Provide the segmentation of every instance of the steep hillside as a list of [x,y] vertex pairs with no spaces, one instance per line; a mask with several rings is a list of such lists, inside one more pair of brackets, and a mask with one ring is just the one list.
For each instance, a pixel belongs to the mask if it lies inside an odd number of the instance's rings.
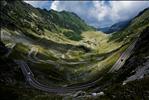
[[148,41],[149,33],[149,26],[142,31],[139,39],[136,46],[135,47],[133,55],[129,58],[123,67],[118,71],[114,73],[115,74],[111,76],[111,83],[114,84],[110,86],[104,91],[108,94],[106,96],[109,98],[113,98],[118,99],[122,97],[120,96],[124,96],[125,99],[146,99],[144,100],[149,99],[148,94],[149,96],[149,93],[147,92],[149,89],[149,85],[148,87],[149,81],[149,50],[149,39]]
[[45,33],[45,30],[49,30],[50,32],[54,32],[58,34],[63,33],[66,37],[71,39],[74,40],[80,40],[81,38],[80,34],[81,34],[82,31],[93,30],[94,30],[94,28],[89,26],[79,17],[75,14],[70,12],[66,12],[66,11],[59,12],[52,10],[48,11],[34,8],[30,5],[23,2],[18,1],[14,1],[8,2],[6,0],[2,0],[4,1],[1,1],[1,22],[2,20],[1,25],[3,27],[9,27],[22,30],[23,31],[24,31],[25,35],[29,35],[26,33],[25,32],[28,30],[32,31],[37,34],[42,35],[46,34]]

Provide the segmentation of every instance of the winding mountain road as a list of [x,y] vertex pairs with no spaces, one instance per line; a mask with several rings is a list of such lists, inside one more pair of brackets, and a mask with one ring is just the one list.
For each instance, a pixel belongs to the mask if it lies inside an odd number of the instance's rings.
[[40,90],[48,92],[60,93],[60,94],[72,92],[78,91],[92,86],[96,84],[94,83],[98,83],[96,82],[102,79],[101,78],[95,81],[84,85],[72,87],[52,87],[42,84],[35,80],[34,75],[27,64],[27,63],[21,60],[15,60],[15,61],[20,67],[23,73],[23,74],[25,77],[28,83],[33,87]]
[[138,39],[136,39],[127,49],[123,52],[117,61],[109,71],[108,73],[111,73],[118,70],[124,65],[126,60],[130,57],[133,52],[133,50]]
[[[15,61],[20,67],[28,83],[33,87],[40,90],[48,92],[63,94],[66,93],[70,93],[81,90],[88,88],[93,86],[100,81],[103,77],[100,78],[92,82],[85,84],[77,86],[67,87],[52,87],[42,84],[37,81],[36,80],[34,77],[34,75],[25,61],[19,60],[15,60]],[[117,61],[109,71],[109,73],[111,73],[119,69],[123,66],[125,62],[130,56],[133,52],[133,49],[136,43],[136,41],[139,39],[137,39],[125,50]]]

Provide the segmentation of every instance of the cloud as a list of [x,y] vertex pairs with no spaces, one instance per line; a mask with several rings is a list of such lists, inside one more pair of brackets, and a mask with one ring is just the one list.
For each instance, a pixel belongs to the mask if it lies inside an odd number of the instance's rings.
[[51,5],[51,9],[53,9],[59,11],[65,10],[68,11],[74,12],[76,13],[88,23],[97,27],[101,27],[111,25],[117,22],[127,20],[135,16],[142,10],[147,7],[149,7],[149,1],[53,1]]
[[46,1],[42,0],[44,1],[40,1],[32,0],[34,1],[28,0],[23,1],[25,2],[29,4],[30,4],[35,7],[42,8],[43,9],[44,8],[49,10],[51,5],[51,1]]
[[116,21],[125,20],[131,18],[135,16],[142,10],[147,7],[149,7],[149,1],[120,1],[118,2],[114,1],[110,1],[111,6],[111,10],[110,11],[112,12],[111,16],[111,20]]
[[77,14],[89,24],[98,27],[102,27],[111,25],[117,22],[127,20],[135,16],[142,10],[145,8],[149,7],[149,1],[111,1],[82,1],[84,0],[76,1],[48,1],[44,0],[46,1],[23,1],[30,4],[35,7],[49,9],[47,10],[52,9],[59,11],[65,10],[68,11],[73,12]]

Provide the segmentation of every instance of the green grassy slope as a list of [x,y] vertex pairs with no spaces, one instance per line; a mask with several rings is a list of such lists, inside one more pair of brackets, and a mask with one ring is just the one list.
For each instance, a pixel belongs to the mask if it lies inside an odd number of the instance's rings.
[[[94,30],[94,28],[90,26],[89,26],[79,17],[75,14],[70,12],[66,12],[66,11],[59,12],[52,10],[49,11],[40,9],[39,8],[37,9],[28,4],[24,3],[25,2],[15,1],[7,2],[6,5],[3,4],[1,0],[1,15],[2,27],[6,27],[5,26],[13,28],[19,28],[22,30],[26,31],[26,29],[30,30],[39,35],[44,34],[46,29],[50,31],[58,34],[60,33],[64,34],[68,39],[69,37],[68,33],[73,35],[73,38],[70,39],[76,40],[80,40],[81,39],[80,35],[82,31],[90,30]],[[71,31],[67,31],[63,33],[63,29],[68,29]],[[6,2],[5,0],[4,1]]]

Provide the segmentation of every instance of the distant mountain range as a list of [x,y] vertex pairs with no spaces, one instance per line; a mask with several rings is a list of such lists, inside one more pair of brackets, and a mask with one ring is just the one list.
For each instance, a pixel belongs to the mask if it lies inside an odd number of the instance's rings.
[[114,32],[121,30],[128,26],[128,25],[130,22],[130,20],[125,20],[127,21],[123,21],[116,23],[109,27],[98,28],[98,30],[108,34]]

